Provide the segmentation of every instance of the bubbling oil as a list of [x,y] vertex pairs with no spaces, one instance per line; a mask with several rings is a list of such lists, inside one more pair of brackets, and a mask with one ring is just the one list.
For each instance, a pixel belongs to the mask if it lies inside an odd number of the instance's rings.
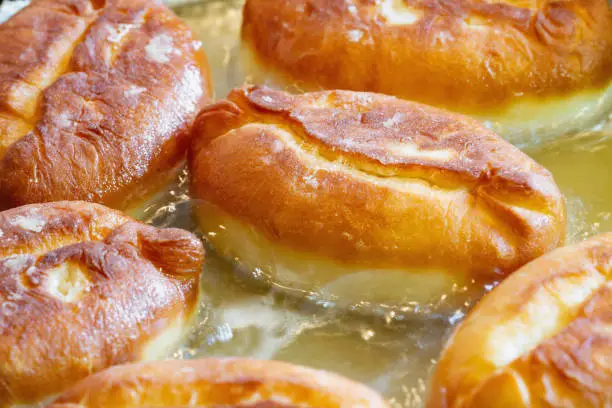
[[[417,319],[403,318],[393,309],[384,309],[376,316],[361,313],[358,306],[350,310],[334,307],[334,302],[290,295],[284,290],[244,278],[235,265],[221,258],[210,247],[201,282],[202,299],[197,322],[183,343],[169,357],[185,359],[214,356],[239,356],[282,360],[336,372],[369,385],[382,393],[393,407],[423,407],[429,378],[444,343],[454,326],[472,305],[474,299],[467,297],[466,303],[446,320],[422,315]],[[608,166],[612,161],[612,119],[591,131],[569,136],[559,141],[529,148],[527,153],[550,170],[567,199],[568,225],[567,243],[578,242],[598,233],[612,230],[612,174],[608,174]],[[175,12],[192,27],[204,44],[210,62],[216,97],[224,97],[230,89],[250,80],[238,62],[242,0],[203,2],[176,7]],[[172,186],[139,214],[139,218],[156,226],[185,228],[205,238],[208,231],[199,231],[192,217],[193,202],[188,195],[188,175],[184,171]]]
[[[393,310],[383,311],[381,316],[364,315],[359,309],[347,310],[334,307],[332,302],[315,301],[307,296],[298,296],[283,289],[247,279],[236,270],[236,265],[218,255],[208,247],[207,258],[201,278],[201,303],[195,324],[183,343],[166,357],[182,359],[218,356],[236,356],[282,360],[336,372],[370,385],[386,395],[393,407],[422,407],[428,375],[453,324],[436,318],[404,319]],[[192,215],[193,206],[198,204],[188,196],[188,173],[184,171],[168,190],[134,216],[159,227],[177,227],[187,229],[205,238],[206,233],[199,230]],[[451,317],[451,322],[459,321],[464,311]]]
[[[382,393],[394,408],[415,408],[424,406],[428,378],[434,367],[442,347],[454,325],[462,318],[474,299],[470,298],[446,320],[421,315],[419,319],[404,319],[393,309],[383,309],[378,317],[369,316],[356,307],[349,311],[337,308],[330,302],[287,295],[285,291],[243,279],[232,264],[221,258],[209,249],[201,281],[201,303],[196,321],[183,343],[177,346],[167,357],[183,359],[216,356],[238,356],[282,360],[336,372],[369,385]],[[612,175],[609,170],[612,159],[612,117],[592,130],[569,136],[559,141],[529,148],[527,153],[551,171],[557,183],[566,196],[568,217],[568,243],[578,242],[601,232],[612,231]],[[215,95],[223,98],[232,88],[250,80],[238,62],[242,0],[198,2],[194,0],[188,5],[178,6],[174,9],[194,30],[203,42],[213,74]],[[206,233],[198,230],[192,218],[193,203],[188,192],[188,174],[183,170],[166,191],[156,196],[149,204],[132,214],[141,220],[160,227],[177,227],[192,231],[205,238]],[[0,22],[12,13],[2,8]]]
[[[209,248],[201,283],[201,305],[195,325],[183,343],[168,356],[181,359],[217,356],[236,356],[282,360],[336,372],[369,385],[385,395],[392,407],[418,408],[424,406],[428,378],[434,367],[442,347],[453,327],[472,305],[470,301],[444,322],[438,318],[401,319],[392,308],[377,318],[356,310],[347,311],[326,303],[287,295],[284,291],[248,280],[236,271],[235,265],[220,257]],[[572,135],[561,141],[538,147],[526,152],[550,169],[567,200],[568,224],[568,243],[578,242],[601,232],[612,231],[612,174],[608,173],[608,164],[612,162],[612,128]],[[137,216],[142,220],[160,227],[180,227],[205,237],[205,233],[199,231],[192,216],[193,206],[197,204],[188,195],[188,175],[184,170],[171,187]]]
[[595,129],[568,136],[558,141],[532,148],[526,151],[530,155],[537,161],[552,172],[556,182],[566,197],[566,201],[569,227],[566,244],[578,242],[600,233],[612,231],[612,114],[606,122],[599,125]]

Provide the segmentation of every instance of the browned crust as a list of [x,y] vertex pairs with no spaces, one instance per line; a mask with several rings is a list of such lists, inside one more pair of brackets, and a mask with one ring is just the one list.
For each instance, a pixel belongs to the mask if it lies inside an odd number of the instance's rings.
[[183,159],[189,139],[189,129],[197,111],[210,97],[210,79],[205,57],[190,30],[164,6],[152,0],[36,0],[0,27],[0,37],[13,39],[0,44],[0,207],[8,208],[29,203],[65,200],[88,200],[122,209],[131,204],[176,168]]
[[[394,268],[441,268],[459,276],[465,272],[495,276],[509,273],[530,260],[560,245],[564,239],[565,219],[563,199],[549,172],[522,153],[471,119],[418,104],[380,95],[337,91],[292,95],[266,88],[251,87],[234,90],[228,98],[202,111],[196,122],[194,144],[189,156],[193,197],[211,202],[248,225],[252,225],[272,242],[347,263]],[[441,151],[451,156],[445,158],[435,157]]]
[[[610,284],[612,260],[612,234],[608,233],[569,247],[558,249],[530,263],[515,273],[482,300],[455,332],[442,355],[431,383],[428,408],[471,408],[505,407],[528,408],[562,407],[575,408],[604,407],[612,405],[612,361],[609,356],[612,345],[612,290]],[[537,307],[546,310],[546,319],[553,319],[556,328],[550,336],[540,334],[535,345],[506,365],[499,367],[488,358],[484,345],[493,329],[511,320],[524,319]],[[575,296],[576,291],[588,290],[582,301],[571,307],[567,306]],[[589,288],[579,283],[585,279],[601,281],[595,288]],[[548,304],[536,303],[543,296],[549,297]],[[540,319],[534,324],[541,325],[548,323]],[[523,332],[539,328],[524,327]],[[574,286],[572,295],[568,285]]]
[[612,12],[607,0],[547,1],[506,1],[502,2],[410,0],[404,3],[421,16],[414,24],[391,25],[380,11],[381,0],[248,0],[244,8],[242,36],[266,66],[277,68],[297,79],[332,89],[347,89],[386,93],[430,104],[469,111],[499,109],[499,105],[519,96],[548,96],[584,89],[598,88],[612,80]]
[[161,362],[114,367],[85,380],[59,398],[50,408],[81,407],[118,407],[169,406],[180,407],[193,406],[254,407],[285,408],[300,407],[335,408],[346,407],[383,408],[388,407],[380,396],[366,387],[334,374],[281,362],[240,359],[201,359],[203,360],[180,361],[172,360]]
[[[147,343],[168,328],[177,317],[188,318],[197,305],[198,280],[204,254],[201,242],[189,232],[175,229],[160,230],[137,222],[119,213],[98,205],[80,202],[61,202],[48,204],[24,206],[0,213],[0,391],[0,408],[16,403],[30,403],[55,394],[91,374],[112,365],[139,360]],[[48,289],[48,270],[68,262],[79,265],[90,283],[90,288],[74,301],[60,298]]]

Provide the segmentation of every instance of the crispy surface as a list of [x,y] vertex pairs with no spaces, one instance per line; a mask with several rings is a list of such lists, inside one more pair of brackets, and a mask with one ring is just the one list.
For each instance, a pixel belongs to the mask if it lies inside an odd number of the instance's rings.
[[194,143],[189,158],[193,196],[211,203],[260,232],[272,243],[351,265],[406,269],[421,268],[440,268],[458,276],[465,274],[498,277],[511,272],[528,261],[558,246],[563,242],[565,227],[564,201],[549,172],[518,150],[468,118],[418,104],[376,94],[335,91],[313,93],[295,96],[266,88],[251,87],[234,90],[227,99],[203,110],[196,121]]
[[180,407],[195,406],[292,408],[297,407],[336,408],[345,407],[381,408],[387,407],[386,403],[374,392],[365,387],[334,374],[280,362],[239,359],[204,359],[200,360],[180,361],[172,360],[161,362],[114,367],[85,380],[59,398],[50,408],[82,407],[80,408],[165,406]]
[[610,285],[612,261],[612,234],[604,234],[579,244],[556,250],[524,266],[483,299],[458,328],[449,341],[443,353],[432,381],[428,408],[444,407],[449,408],[526,407],[533,408],[556,407],[573,408],[606,407],[612,405],[612,362],[610,355],[612,340],[610,329],[611,323],[612,289]]
[[197,305],[198,279],[204,253],[201,242],[190,233],[176,229],[160,230],[137,222],[119,213],[98,205],[81,202],[59,202],[21,207],[0,213],[0,407],[8,407],[16,403],[31,403],[59,392],[90,374],[112,365],[141,359],[146,345],[165,331],[178,318],[187,318]]
[[160,183],[183,159],[188,142],[190,124],[199,108],[210,97],[208,69],[201,47],[187,27],[164,6],[152,0],[34,0],[30,5],[0,27],[0,37],[6,39],[0,46],[0,207],[7,208],[29,203],[63,200],[88,200],[123,209]]
[[275,67],[297,79],[329,88],[380,92],[469,112],[496,111],[500,105],[518,96],[545,96],[563,94],[576,90],[601,87],[612,80],[612,12],[607,0],[544,1],[540,2],[519,0],[494,2],[462,0],[450,1],[416,0],[249,0],[245,4],[242,37],[266,66]]

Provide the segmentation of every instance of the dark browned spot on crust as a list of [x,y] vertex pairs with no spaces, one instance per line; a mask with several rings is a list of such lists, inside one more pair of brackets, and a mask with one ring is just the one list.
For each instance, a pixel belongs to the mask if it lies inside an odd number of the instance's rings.
[[[194,142],[190,152],[191,190],[194,197],[208,202],[222,213],[252,227],[273,245],[337,262],[349,267],[440,270],[463,277],[464,268],[479,276],[497,276],[509,273],[519,266],[563,242],[565,223],[563,198],[549,172],[520,151],[472,119],[416,103],[378,94],[346,91],[328,91],[293,95],[267,88],[246,86],[232,91],[227,99],[205,108],[199,115],[194,126]],[[205,224],[206,208],[202,206],[201,216]]]
[[[345,89],[387,93],[438,106],[445,106],[467,112],[499,112],[500,107],[522,96],[540,97],[557,96],[584,89],[596,91],[610,82],[612,69],[612,19],[608,2],[604,0],[559,2],[554,0],[509,2],[409,0],[385,1],[362,0],[350,1],[308,0],[248,0],[245,5],[242,32],[243,39],[252,46],[263,63],[307,84],[330,89]],[[410,17],[403,20],[397,8],[406,7]]]
[[66,200],[87,200],[124,208],[145,194],[179,164],[187,147],[189,127],[197,111],[210,95],[206,63],[199,45],[186,26],[164,6],[152,0],[113,0],[101,1],[81,0],[37,0],[0,27],[0,37],[16,39],[0,46],[0,208],[39,202]]
[[201,242],[189,232],[173,229],[161,230],[145,225],[104,207],[84,202],[61,202],[21,207],[0,213],[0,384],[0,407],[18,403],[32,403],[55,394],[91,374],[113,365],[141,359],[146,345],[170,326],[175,319],[188,317],[197,305],[198,283],[204,252]]
[[[548,194],[556,193],[551,174],[545,169],[529,160],[517,149],[474,121],[464,116],[384,95],[339,91],[327,91],[296,95],[258,86],[233,90],[227,101],[222,101],[201,112],[196,126],[201,137],[209,139],[223,136],[231,130],[249,124],[275,125],[299,138],[302,149],[311,143],[318,153],[330,161],[345,160],[357,169],[378,177],[409,178],[423,179],[442,188],[465,188],[466,184],[477,194],[485,188],[493,194],[504,194],[510,191],[517,196],[511,199],[526,208],[541,209]],[[534,189],[543,195],[533,194]]]
[[[602,407],[612,401],[612,363],[609,352],[612,345],[612,313],[612,234],[608,233],[548,253],[523,267],[482,300],[457,330],[438,363],[438,369],[433,378],[428,406],[438,407],[531,406],[535,400],[540,406]],[[509,343],[514,347],[497,350],[495,344]],[[505,355],[506,350],[515,353],[512,360]],[[542,321],[539,317],[550,317],[551,321]]]

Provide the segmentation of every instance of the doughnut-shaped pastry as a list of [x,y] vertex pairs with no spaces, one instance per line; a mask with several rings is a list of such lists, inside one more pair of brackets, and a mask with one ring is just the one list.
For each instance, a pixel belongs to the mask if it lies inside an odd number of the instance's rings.
[[400,301],[429,301],[451,291],[454,284],[463,285],[474,280],[479,284],[501,278],[526,263],[563,243],[565,231],[564,200],[549,172],[521,152],[470,118],[380,94],[331,91],[293,95],[267,88],[247,87],[233,90],[228,98],[203,110],[195,121],[193,146],[189,156],[192,196],[200,201],[196,208],[200,226],[220,253],[283,286],[309,291],[346,288],[346,295],[360,301],[372,294],[372,299],[396,304]]
[[185,155],[191,123],[199,109],[210,97],[208,69],[204,55],[189,29],[163,5],[153,0],[36,0],[1,26],[0,28],[0,95],[0,207],[8,208],[30,203],[69,200],[92,201],[123,209],[138,206],[143,197],[155,192],[174,176]]
[[612,405],[612,288],[610,284],[612,263],[612,234],[608,233],[575,245],[555,250],[521,268],[485,297],[459,326],[448,342],[439,362],[431,383],[428,408],[557,408],[584,408],[607,407]]
[[594,123],[612,109],[612,13],[608,0],[480,1],[458,0],[444,1],[422,0],[246,0],[242,36],[247,50],[248,68],[261,83],[261,69],[283,74],[282,82],[298,82],[302,88],[320,87],[385,93],[472,115],[490,121],[497,131],[513,143],[528,143],[559,135]]
[[160,230],[135,221],[119,213],[96,204],[80,202],[60,202],[20,207],[0,213],[0,408],[37,402],[56,394],[91,374],[113,365],[163,356],[182,333],[184,326],[197,309],[199,275],[204,255],[201,241],[186,231],[174,229]]
[[240,359],[205,359],[188,361],[170,360],[159,362],[114,367],[86,379],[64,394],[48,408],[107,408],[168,407],[179,408],[196,406],[200,407],[271,408],[345,408],[388,408],[383,399],[372,390],[338,375],[281,362]]

